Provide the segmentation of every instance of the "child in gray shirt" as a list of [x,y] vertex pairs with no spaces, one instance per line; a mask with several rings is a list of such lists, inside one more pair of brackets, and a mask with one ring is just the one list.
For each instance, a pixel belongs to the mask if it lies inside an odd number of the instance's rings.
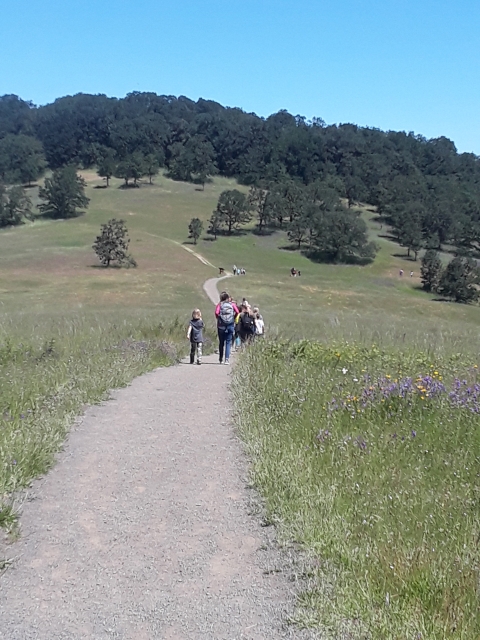
[[200,365],[202,357],[203,333],[204,325],[200,309],[194,309],[192,313],[192,317],[187,330],[187,339],[189,339],[191,344],[190,357],[190,364],[194,364],[195,360],[195,351],[197,355],[197,364]]

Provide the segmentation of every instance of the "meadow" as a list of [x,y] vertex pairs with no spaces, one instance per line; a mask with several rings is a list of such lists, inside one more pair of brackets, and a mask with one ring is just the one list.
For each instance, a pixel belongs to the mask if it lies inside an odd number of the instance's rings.
[[[0,232],[0,407],[0,524],[11,529],[15,521],[15,492],[50,467],[71,423],[84,405],[106,398],[110,389],[155,366],[172,364],[185,353],[184,327],[193,307],[201,307],[212,338],[215,323],[201,283],[218,272],[184,249],[192,248],[217,267],[244,266],[248,275],[229,279],[225,284],[234,296],[260,306],[267,325],[267,340],[242,355],[234,372],[233,388],[239,429],[252,461],[252,481],[264,497],[267,520],[276,524],[282,544],[297,545],[308,553],[307,587],[298,600],[295,624],[321,627],[333,637],[349,632],[353,638],[479,638],[478,559],[479,424],[475,405],[451,401],[458,379],[463,400],[467,389],[477,398],[479,307],[446,303],[420,291],[419,262],[406,260],[406,252],[391,240],[367,207],[361,211],[380,250],[375,262],[367,266],[316,264],[289,248],[284,232],[256,236],[252,225],[240,234],[215,241],[204,234],[195,247],[187,243],[189,219],[199,216],[206,223],[222,190],[238,186],[231,180],[217,178],[203,190],[159,176],[139,189],[122,190],[118,179],[107,190],[94,172],[84,171],[91,204],[86,214],[74,220],[50,222],[40,220]],[[138,263],[137,269],[101,269],[91,247],[102,223],[113,217],[125,219],[131,236],[131,252]],[[427,376],[446,387],[444,392],[426,396],[432,392]],[[290,267],[302,270],[301,278],[290,278]]]

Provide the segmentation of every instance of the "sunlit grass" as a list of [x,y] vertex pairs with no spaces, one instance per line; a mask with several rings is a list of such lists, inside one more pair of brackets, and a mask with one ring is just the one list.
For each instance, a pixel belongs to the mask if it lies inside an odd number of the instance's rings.
[[[245,354],[235,371],[233,388],[236,401],[236,419],[253,461],[252,478],[265,500],[268,520],[277,525],[281,541],[303,545],[311,557],[308,585],[299,598],[294,619],[300,626],[319,626],[334,639],[347,630],[352,638],[458,638],[476,640],[480,635],[479,552],[480,514],[478,507],[480,488],[480,417],[477,410],[476,360],[464,350],[461,356],[446,335],[442,348],[419,351],[407,343],[380,348],[371,344],[340,341],[326,345],[309,342],[260,344]],[[424,377],[446,387],[445,393],[429,394]],[[391,391],[410,377],[412,390],[402,397]],[[448,392],[460,383],[465,399],[458,403]]]
[[[35,317],[17,314],[0,320],[0,497],[28,485],[32,478],[44,473],[51,465],[73,420],[86,404],[97,402],[107,396],[110,389],[125,385],[134,377],[156,366],[172,364],[185,353],[185,322],[170,318],[165,324],[153,314],[125,312],[114,315],[97,313]],[[0,520],[4,520],[11,515],[6,506],[0,508]]]

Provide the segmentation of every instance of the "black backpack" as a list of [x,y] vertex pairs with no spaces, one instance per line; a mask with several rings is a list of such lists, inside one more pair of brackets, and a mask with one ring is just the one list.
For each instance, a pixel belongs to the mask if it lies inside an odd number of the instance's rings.
[[243,313],[240,317],[241,329],[242,329],[244,333],[254,333],[255,331],[255,323],[254,318],[247,313]]

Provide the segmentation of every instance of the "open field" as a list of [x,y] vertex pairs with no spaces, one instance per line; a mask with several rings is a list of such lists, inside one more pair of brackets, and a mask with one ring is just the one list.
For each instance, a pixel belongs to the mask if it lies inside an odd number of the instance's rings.
[[[0,303],[2,312],[54,313],[84,309],[107,310],[121,307],[153,310],[163,316],[184,315],[202,300],[201,283],[215,273],[177,245],[187,240],[187,227],[191,217],[200,217],[206,223],[222,190],[235,187],[234,181],[218,178],[203,191],[193,185],[156,177],[154,186],[144,185],[139,189],[119,190],[120,180],[113,180],[110,189],[101,188],[104,182],[92,172],[82,172],[88,183],[87,195],[92,199],[87,214],[77,219],[55,222],[38,221],[19,228],[0,232]],[[238,297],[244,296],[263,307],[268,323],[292,334],[321,336],[326,331],[368,335],[378,329],[381,335],[393,330],[402,333],[424,333],[426,328],[436,332],[454,327],[457,333],[475,331],[479,323],[479,309],[475,307],[438,302],[418,289],[420,263],[403,259],[403,248],[378,234],[385,233],[373,219],[374,214],[366,209],[364,213],[374,239],[379,243],[381,249],[374,263],[366,266],[315,264],[296,252],[277,249],[288,244],[284,233],[260,236],[247,232],[240,236],[220,237],[215,243],[204,234],[196,249],[213,264],[230,269],[234,263],[247,268],[247,277],[228,281],[231,291]],[[138,269],[106,270],[98,267],[91,246],[101,224],[112,217],[124,218],[130,231],[132,253],[139,263]],[[290,278],[289,269],[293,266],[302,271],[302,278]],[[406,272],[402,279],[398,275],[400,267]],[[411,268],[415,274],[413,278],[408,277]]]

